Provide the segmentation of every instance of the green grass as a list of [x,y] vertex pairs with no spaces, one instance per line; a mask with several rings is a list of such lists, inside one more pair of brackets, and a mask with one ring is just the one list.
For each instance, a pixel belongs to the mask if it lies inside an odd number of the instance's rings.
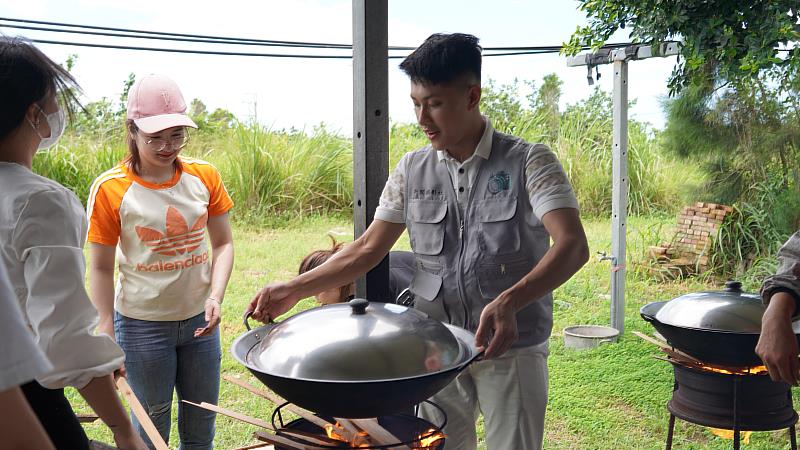
[[[668,416],[665,405],[671,394],[672,378],[670,365],[651,357],[659,353],[653,346],[633,336],[631,330],[652,333],[651,327],[638,316],[638,309],[647,302],[668,299],[684,293],[715,287],[698,281],[687,281],[659,284],[631,273],[628,278],[626,309],[626,333],[618,344],[585,351],[568,350],[562,345],[561,330],[570,324],[608,324],[609,306],[609,264],[593,258],[576,276],[555,292],[555,326],[551,340],[549,405],[546,420],[546,449],[658,449],[664,446]],[[236,263],[223,308],[222,334],[223,338],[222,373],[240,376],[256,386],[261,384],[227,354],[231,342],[245,331],[240,319],[242,312],[254,293],[266,282],[289,279],[293,276],[303,255],[310,250],[327,246],[326,232],[333,231],[351,236],[353,226],[344,220],[315,217],[283,228],[259,230],[235,226]],[[223,381],[219,405],[253,416],[268,419],[274,405]],[[677,420],[675,449],[730,449],[733,443],[712,436],[706,429]],[[657,238],[657,230],[666,229],[675,219],[671,217],[632,217],[629,224],[629,248],[634,256]],[[215,448],[231,449],[253,443],[253,427],[225,417],[218,417]],[[610,249],[610,223],[606,220],[590,220],[585,223],[592,252]],[[788,441],[782,432],[761,432],[753,434],[747,449],[770,450],[788,447]],[[99,424],[85,426],[92,437],[111,443],[111,435]],[[71,396],[78,411],[89,412],[81,400],[71,391]],[[296,306],[295,311],[314,306],[309,299]],[[173,422],[172,448],[176,448],[177,431]],[[405,235],[398,244],[398,248],[408,249]],[[751,290],[757,286],[750,284],[745,287]]]

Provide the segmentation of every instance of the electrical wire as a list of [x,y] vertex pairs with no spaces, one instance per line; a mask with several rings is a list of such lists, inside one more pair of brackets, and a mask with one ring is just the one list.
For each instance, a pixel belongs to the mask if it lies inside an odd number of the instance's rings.
[[[351,44],[339,44],[259,39],[162,32],[76,24],[0,17],[0,27],[62,33],[125,38],[159,40],[183,42],[237,45],[252,45],[282,47],[326,49],[353,49]],[[505,46],[501,47],[483,47],[484,52],[503,51],[507,53],[485,54],[485,56],[506,56],[522,54],[553,53],[560,51],[562,46]],[[417,47],[407,46],[388,46],[389,51],[403,50],[410,51]],[[616,48],[631,45],[627,43],[613,43],[603,46],[607,48]],[[213,54],[232,54],[241,55],[246,52],[227,52],[223,53],[203,52]],[[50,28],[38,26],[22,25],[15,25],[14,23],[32,24],[49,26]],[[147,50],[143,46],[130,49]],[[84,43],[75,43],[79,46],[89,46]],[[83,30],[63,29],[65,28],[78,28]],[[167,49],[162,51],[172,51],[177,49]],[[63,41],[59,41],[63,45],[68,44]],[[253,56],[262,56],[262,54],[253,54]],[[585,51],[589,46],[581,48]],[[87,30],[102,30],[100,31],[85,31]],[[13,22],[11,24],[1,22]],[[63,28],[52,28],[54,26]]]
[[[151,47],[144,47],[108,44],[101,44],[81,42],[68,42],[43,39],[29,39],[36,43],[94,48],[142,51],[191,54],[230,56],[268,57],[283,58],[312,59],[352,59],[352,55],[331,55],[309,54],[267,53],[239,52],[204,50]],[[520,51],[518,52],[486,53],[482,57],[546,54],[558,53],[555,51]],[[387,59],[398,59],[405,58],[407,55],[389,55]]]

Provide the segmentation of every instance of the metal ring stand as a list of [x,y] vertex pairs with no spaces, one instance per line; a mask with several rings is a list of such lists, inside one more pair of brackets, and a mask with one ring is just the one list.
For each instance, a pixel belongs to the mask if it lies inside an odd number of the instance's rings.
[[[443,409],[435,403],[429,400],[422,402],[434,406],[441,414],[442,422],[438,426],[424,419],[418,417],[419,409],[419,405],[415,406],[415,415],[405,414],[395,414],[394,416],[411,418],[418,421],[422,421],[427,429],[434,429],[427,433],[419,435],[414,439],[409,441],[365,447],[359,447],[359,448],[375,450],[384,450],[400,446],[412,446],[418,444],[419,441],[433,436],[443,430],[447,423],[447,416]],[[282,433],[282,429],[287,427],[281,412],[283,408],[290,404],[290,402],[286,402],[274,409],[271,418],[271,423],[277,434],[288,439],[299,442],[294,436],[286,433]],[[328,449],[342,449],[340,445],[335,445],[316,444],[317,447]]]
[[[741,431],[739,427],[739,419],[738,408],[739,400],[738,395],[740,381],[739,377],[734,379],[733,400],[733,450],[740,450],[740,437]],[[672,445],[675,421],[676,416],[671,411],[670,416],[668,430],[666,445],[666,450],[671,450]],[[797,450],[796,433],[796,426],[794,423],[788,427],[791,449],[793,450]],[[791,391],[788,394],[790,406],[792,403]]]

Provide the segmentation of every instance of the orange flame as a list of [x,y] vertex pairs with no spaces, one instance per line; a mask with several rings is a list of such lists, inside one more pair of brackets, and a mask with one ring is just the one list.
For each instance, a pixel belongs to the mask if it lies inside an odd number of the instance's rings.
[[703,370],[720,373],[736,375],[757,375],[762,374],[767,372],[767,369],[764,365],[751,367],[733,368],[721,368],[709,365],[703,364],[699,367]]
[[337,421],[335,424],[326,424],[324,428],[328,438],[343,442],[354,448],[367,448],[370,446],[368,442],[368,434],[363,431],[359,431],[357,435],[353,437],[352,442],[340,434],[344,429]]
[[[723,439],[730,440],[734,439],[734,430],[711,428],[709,426],[709,430],[715,435]],[[749,439],[753,431],[741,431],[741,438],[743,444],[749,444]]]
[[[370,447],[368,433],[362,430],[350,441],[344,435],[344,428],[338,423],[325,425],[324,429],[328,438],[345,443],[354,448],[366,448]],[[440,440],[445,439],[445,434],[435,428],[431,428],[420,434],[415,440],[414,450],[424,450],[433,449],[438,444]]]
[[440,440],[445,439],[445,434],[442,432],[434,428],[430,428],[423,433],[419,435],[415,441],[419,442],[419,446],[413,447],[416,449],[429,449],[433,448]]

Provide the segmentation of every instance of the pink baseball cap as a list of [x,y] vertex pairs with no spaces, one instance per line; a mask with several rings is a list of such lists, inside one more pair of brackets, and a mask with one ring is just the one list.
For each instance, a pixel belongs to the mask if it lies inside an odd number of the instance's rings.
[[136,81],[129,92],[127,107],[127,118],[133,120],[136,126],[145,133],[156,133],[168,128],[183,126],[197,128],[196,124],[186,115],[187,106],[179,88],[175,82],[164,75],[150,74]]

